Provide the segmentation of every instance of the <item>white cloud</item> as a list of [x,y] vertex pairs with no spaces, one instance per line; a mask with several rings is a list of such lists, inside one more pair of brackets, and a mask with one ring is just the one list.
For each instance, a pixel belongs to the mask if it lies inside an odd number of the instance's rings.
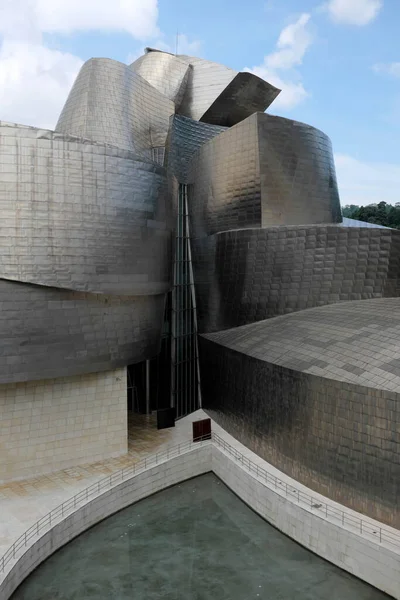
[[383,6],[383,0],[329,0],[325,7],[333,21],[337,23],[360,26],[364,26],[370,23],[376,18]]
[[400,62],[395,62],[386,64],[380,63],[373,66],[373,70],[376,72],[380,73],[384,73],[396,78],[400,78]]
[[0,13],[0,33],[13,34],[13,30],[25,34],[29,31],[35,31],[66,34],[76,31],[125,31],[137,39],[144,39],[156,36],[159,32],[157,25],[158,13],[158,0],[15,0],[1,0]]
[[400,164],[378,163],[373,163],[363,162],[350,156],[341,154],[335,154],[335,161],[340,195],[342,205],[350,204],[365,205],[384,201],[390,204],[394,204],[400,201]]
[[305,55],[313,40],[313,36],[310,30],[310,15],[304,12],[295,22],[290,24],[282,30],[277,42],[275,51],[264,57],[263,63],[250,69],[244,69],[259,76],[282,90],[280,94],[273,104],[273,109],[278,108],[288,110],[292,108],[309,96],[309,94],[304,87],[300,76],[294,69],[302,64]]
[[42,45],[10,41],[5,41],[0,50],[0,119],[15,122],[52,129],[55,125],[60,112],[83,61],[79,58],[70,54],[48,49]]
[[158,0],[71,0],[0,0],[0,120],[8,120],[43,127],[53,128],[75,78],[82,64],[82,60],[77,56],[46,47],[43,43],[43,33],[67,34],[77,31],[91,30],[104,31],[124,31],[132,35],[135,39],[144,40],[160,35],[157,25],[158,13]]

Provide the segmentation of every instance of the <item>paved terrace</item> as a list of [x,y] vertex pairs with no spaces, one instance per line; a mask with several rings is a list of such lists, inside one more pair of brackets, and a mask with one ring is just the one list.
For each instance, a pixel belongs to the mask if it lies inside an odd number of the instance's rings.
[[148,456],[161,451],[168,446],[172,446],[191,440],[192,430],[192,422],[206,415],[200,411],[176,422],[175,428],[160,430],[156,428],[156,414],[149,416],[145,415],[129,414],[128,425],[128,453],[120,457],[83,465],[20,481],[0,485],[0,557],[4,554],[17,538],[39,519],[47,514],[53,509],[79,492],[108,475],[136,463]]

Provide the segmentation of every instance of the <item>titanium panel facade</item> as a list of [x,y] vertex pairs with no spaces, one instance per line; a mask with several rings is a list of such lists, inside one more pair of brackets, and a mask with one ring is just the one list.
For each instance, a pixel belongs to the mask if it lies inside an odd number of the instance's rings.
[[174,176],[182,183],[188,183],[188,172],[191,160],[196,151],[206,142],[212,139],[220,133],[226,130],[225,127],[204,123],[179,115],[175,115],[171,118],[169,134],[167,140],[165,166],[169,176]]
[[201,118],[201,120],[207,123],[231,127],[258,111],[262,112],[269,107],[281,91],[262,79],[248,72],[239,72],[235,77],[227,86]]
[[179,59],[191,65],[188,77],[185,93],[181,104],[177,109],[178,113],[196,120],[218,125],[231,126],[246,118],[256,111],[265,111],[281,91],[255,75],[248,73],[239,73],[223,65],[202,59],[178,54]]
[[109,370],[151,358],[159,352],[165,300],[165,295],[135,297],[85,293],[0,280],[0,323],[1,341],[0,364],[0,383],[19,382]]
[[283,118],[260,113],[256,115],[258,126],[258,139],[262,202],[262,228],[274,225],[289,225],[332,223],[342,222],[340,203],[332,146],[329,137],[319,130],[306,124]]
[[164,170],[156,164],[137,157],[131,152],[45,130],[0,124],[0,204],[2,208],[2,220],[0,230],[0,277],[8,279],[81,291],[90,291],[111,294],[141,295],[166,293],[170,286],[171,266],[171,217],[168,205],[166,176]]
[[82,137],[130,150],[146,158],[151,158],[151,148],[164,147],[168,131],[169,118],[175,111],[175,104],[159,92],[129,66],[110,59],[94,58],[87,61],[82,67],[72,88],[56,126],[56,131],[75,136]]
[[223,332],[200,336],[200,352],[202,373],[203,403],[210,416],[247,446],[285,473],[318,492],[361,512],[395,527],[400,528],[400,510],[398,500],[400,493],[400,349],[398,343],[400,332],[400,299],[380,299],[366,301],[342,303],[282,317]]
[[144,55],[140,57],[129,66],[132,69],[147,81],[162,94],[170,100],[174,102],[176,107],[180,105],[184,95],[191,66],[187,62],[180,60],[180,58],[172,54],[147,48]]
[[320,131],[301,123],[261,113],[257,113],[203,144],[193,158],[188,178],[193,184],[190,202],[191,218],[193,225],[193,237],[199,237],[233,229],[308,224],[336,223],[342,220],[331,144],[329,138]]
[[210,332],[243,325],[284,314],[342,301],[400,296],[400,234],[399,230],[332,225],[322,226],[278,227],[263,229],[245,229],[226,232],[194,240],[193,249],[199,332]]

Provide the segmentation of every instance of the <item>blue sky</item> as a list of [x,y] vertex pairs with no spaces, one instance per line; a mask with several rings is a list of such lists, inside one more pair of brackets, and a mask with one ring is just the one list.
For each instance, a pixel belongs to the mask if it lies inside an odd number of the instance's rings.
[[0,0],[0,119],[53,128],[71,85],[83,61],[93,56],[106,56],[126,63],[140,55],[146,45],[175,52],[176,31],[179,31],[178,52],[201,56],[239,70],[249,69],[282,88],[281,94],[269,112],[309,123],[321,129],[331,137],[335,153],[342,203],[400,202],[400,40],[399,36],[400,4],[398,0],[243,0],[113,0]]

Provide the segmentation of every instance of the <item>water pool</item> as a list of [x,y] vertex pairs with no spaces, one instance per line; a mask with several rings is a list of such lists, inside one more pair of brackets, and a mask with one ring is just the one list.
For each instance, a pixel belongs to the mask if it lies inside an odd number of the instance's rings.
[[257,515],[212,474],[207,474],[168,489],[141,501],[106,519],[71,542],[44,562],[14,593],[12,600],[248,600],[385,600],[387,596],[316,556],[277,531]]

